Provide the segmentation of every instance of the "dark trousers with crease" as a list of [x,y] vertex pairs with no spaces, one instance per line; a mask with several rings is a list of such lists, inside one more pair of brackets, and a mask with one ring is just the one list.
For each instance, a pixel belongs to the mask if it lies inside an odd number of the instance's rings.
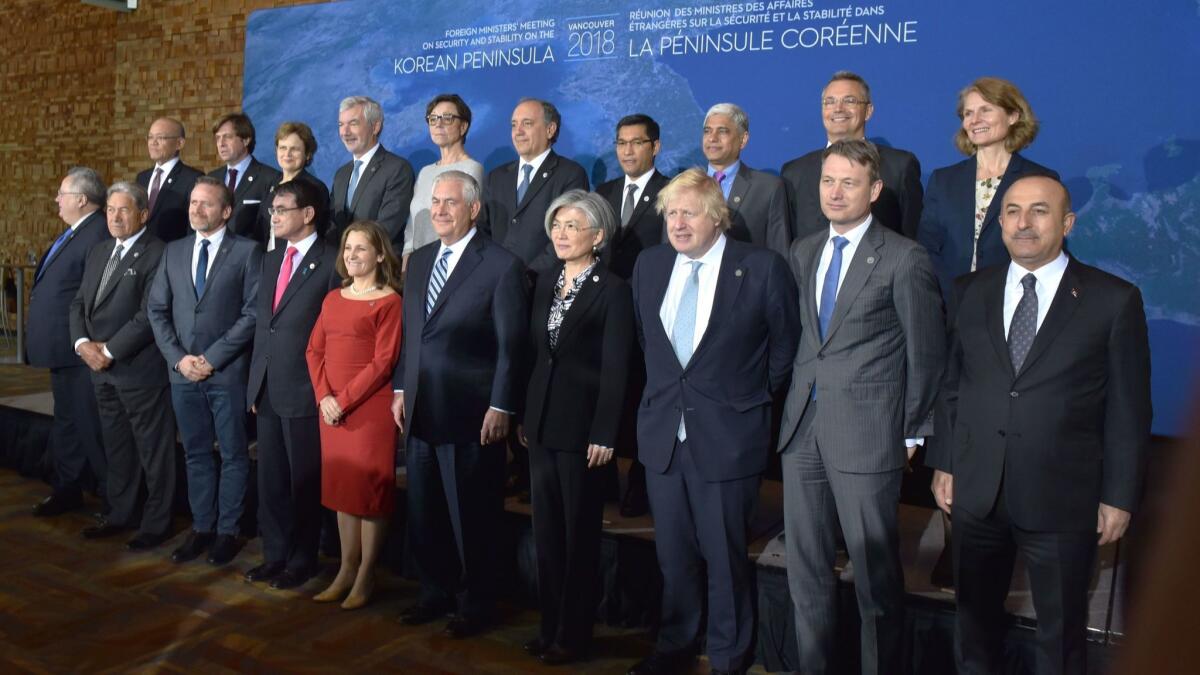
[[99,496],[105,496],[107,464],[102,439],[101,426],[89,368],[83,365],[50,369],[50,378],[54,403],[54,413],[50,436],[50,444],[54,470],[53,486],[56,494],[60,493],[68,496],[81,494],[81,483],[86,470],[90,469],[96,480],[96,491]]
[[264,560],[269,563],[283,562],[288,569],[300,572],[311,572],[316,568],[321,524],[321,488],[320,435],[317,417],[280,417],[271,404],[268,389],[264,387],[257,405],[258,520],[263,542]]
[[[124,388],[105,382],[96,382],[93,387],[100,416],[107,461],[107,497],[110,507],[108,521],[119,525],[138,528],[139,533],[156,536],[167,534],[171,527],[176,484],[176,428],[172,406],[165,404],[169,396],[169,387],[147,388]],[[143,478],[146,488],[146,497],[139,520],[135,522]]]

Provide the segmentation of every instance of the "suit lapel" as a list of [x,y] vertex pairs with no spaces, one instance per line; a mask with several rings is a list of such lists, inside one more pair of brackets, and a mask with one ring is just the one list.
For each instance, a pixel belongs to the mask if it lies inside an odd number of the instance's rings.
[[718,331],[720,321],[732,311],[739,293],[746,271],[742,265],[744,252],[727,237],[725,250],[722,256],[709,321],[705,331],[690,360],[689,365],[696,363],[701,352],[714,342],[713,334]]
[[[655,170],[655,172],[648,181],[639,200],[636,204],[630,219],[630,225],[642,217],[647,211],[655,208],[658,193],[666,182],[665,178]],[[620,211],[620,207],[616,212],[619,218]]]
[[1013,377],[1013,369],[1003,322],[1003,311],[1007,266],[999,266],[992,278],[988,280],[984,289],[985,305],[985,328],[999,361],[1009,375]]
[[[96,297],[92,303],[93,307],[98,308],[111,296],[120,279],[144,251],[148,234],[143,234],[129,251],[125,252],[100,296]],[[105,243],[103,247],[107,254],[104,260],[105,266],[115,249],[116,241],[112,240]]]
[[837,292],[833,313],[825,337],[825,342],[828,342],[848,313],[855,300],[882,257],[883,237],[880,228],[884,225],[873,221],[866,232],[850,262],[850,266]]
[[49,257],[49,248],[35,272],[35,285],[40,278],[51,265],[60,258],[76,237],[98,217],[103,217],[103,213],[99,209],[88,216],[78,227],[74,228],[63,243],[55,253],[53,257]]
[[[526,207],[536,195],[549,181],[552,176],[558,162],[558,155],[553,151],[551,151],[536,172],[531,173],[530,185],[521,201],[517,206],[516,211],[518,214]],[[515,199],[516,186],[514,184],[513,194]]]
[[[481,238],[482,234],[477,231],[475,235],[462,252],[454,268],[439,294],[432,310],[426,320],[427,326],[445,304],[447,300],[482,261],[482,256],[478,250],[483,244]],[[432,265],[429,272],[432,273]],[[424,303],[424,298],[420,301]]]
[[[642,327],[644,339],[648,345],[652,338],[661,341],[663,347],[673,356],[669,360],[677,368],[681,368],[678,361],[674,356],[674,349],[666,328],[663,324],[660,314],[665,301],[677,254],[669,245],[662,245],[666,248],[655,249],[655,253],[662,251],[662,259],[656,266],[644,265],[643,269],[649,269],[655,275],[648,279],[646,285],[648,289],[647,297],[653,299],[652,305],[642,318]],[[648,346],[645,352],[649,353]]]
[[[560,350],[564,344],[567,338],[581,322],[581,318],[600,295],[603,286],[607,283],[608,273],[602,264],[598,263],[583,283],[560,327],[558,342]],[[574,280],[566,279],[565,283],[569,284]]]
[[[285,289],[282,297],[272,316],[272,322],[275,316],[282,312],[287,303],[299,292],[299,288],[310,278],[314,276],[321,265],[324,251],[324,244],[319,236],[305,255],[298,263],[299,267],[294,269],[290,280]],[[271,281],[270,296],[273,300],[276,291],[279,271],[282,267],[283,258],[280,256],[279,266],[275,266],[275,279]],[[286,252],[286,246],[282,249]]]
[[727,200],[727,204],[732,214],[738,211],[743,200],[750,187],[750,176],[749,169],[743,162],[739,167],[738,171],[735,177]]
[[362,170],[358,183],[355,188],[354,198],[348,210],[353,211],[369,183],[379,169],[387,152],[381,145],[368,165]]
[[[1002,201],[1001,197],[1022,171],[1023,161],[1019,154],[1014,153],[1011,157],[1009,163],[996,188],[993,193],[994,197],[988,207],[980,232],[981,239],[986,230],[994,225],[998,224],[998,216]],[[968,194],[974,195],[973,189]]]
[[197,299],[197,306],[203,302],[210,294],[212,286],[218,275],[229,252],[233,245],[233,240],[237,237],[227,228],[220,246],[215,254],[214,258],[210,264],[209,269],[205,277],[205,290],[203,295]]
[[1083,288],[1074,270],[1074,263],[1072,259],[1068,264],[1042,325],[1037,331],[1032,345],[1017,376],[1029,370],[1033,363],[1044,354],[1049,346],[1068,323],[1079,304]]
[[244,198],[245,194],[252,186],[256,170],[257,160],[251,157],[251,161],[246,170],[245,175],[241,177],[237,184],[235,191],[235,202]]
[[822,345],[819,333],[819,311],[815,294],[816,286],[815,274],[819,266],[821,254],[828,241],[828,236],[815,238],[811,250],[802,252],[798,255],[804,256],[800,259],[807,262],[807,267],[802,268],[802,279],[800,284],[801,299],[801,310],[806,316],[807,321],[801,325],[810,326],[812,330],[805,330],[802,338],[811,338],[817,349]]

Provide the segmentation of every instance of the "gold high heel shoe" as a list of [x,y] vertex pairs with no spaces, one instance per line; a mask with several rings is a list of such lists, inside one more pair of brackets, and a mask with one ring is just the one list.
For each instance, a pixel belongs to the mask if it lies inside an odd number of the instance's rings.
[[339,600],[351,590],[353,582],[338,584],[337,577],[325,590],[313,596],[313,600],[317,602],[331,602]]

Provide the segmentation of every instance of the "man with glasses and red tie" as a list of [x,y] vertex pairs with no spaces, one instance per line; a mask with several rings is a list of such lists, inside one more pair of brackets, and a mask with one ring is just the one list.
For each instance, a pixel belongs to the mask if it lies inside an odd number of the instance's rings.
[[182,123],[174,118],[164,117],[153,121],[147,135],[147,149],[154,166],[138,174],[137,182],[148,194],[150,215],[146,228],[165,243],[184,237],[191,232],[188,219],[188,201],[195,179],[204,174],[180,160],[180,152],[186,143],[186,132]]

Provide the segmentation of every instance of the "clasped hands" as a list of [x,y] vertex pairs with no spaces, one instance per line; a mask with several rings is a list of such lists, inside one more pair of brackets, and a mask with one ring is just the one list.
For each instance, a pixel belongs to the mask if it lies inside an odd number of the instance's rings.
[[326,395],[319,403],[320,412],[323,420],[327,425],[334,426],[340,423],[345,413],[333,395]]
[[214,369],[212,365],[207,361],[203,355],[196,356],[192,355],[187,355],[182,358],[177,366],[177,370],[186,378],[190,381],[195,382],[200,382],[212,376]]
[[95,372],[99,372],[108,369],[114,361],[104,353],[105,343],[92,341],[81,342],[76,351],[80,357],[89,368]]

